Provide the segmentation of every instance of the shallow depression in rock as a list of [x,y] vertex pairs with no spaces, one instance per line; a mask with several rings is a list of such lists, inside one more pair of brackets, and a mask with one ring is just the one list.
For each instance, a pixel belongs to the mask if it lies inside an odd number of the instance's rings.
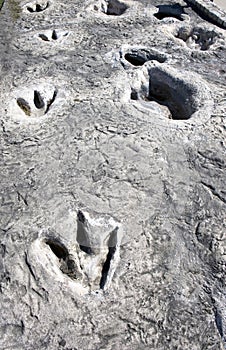
[[208,50],[216,41],[219,36],[220,38],[220,35],[214,30],[207,29],[199,27],[190,28],[184,27],[181,27],[176,35],[177,38],[182,40],[186,43],[189,48],[204,51]]

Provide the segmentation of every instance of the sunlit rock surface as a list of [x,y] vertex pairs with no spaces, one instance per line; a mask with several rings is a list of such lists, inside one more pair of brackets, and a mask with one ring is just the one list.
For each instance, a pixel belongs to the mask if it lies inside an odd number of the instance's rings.
[[226,339],[225,256],[225,133],[226,95],[225,91],[226,61],[225,11],[208,0],[158,0],[122,1],[118,0],[80,1],[39,0],[31,1],[4,0],[0,4],[0,91],[1,173],[0,196],[1,205],[0,226],[0,308],[1,312],[0,349],[135,350],[224,350]]

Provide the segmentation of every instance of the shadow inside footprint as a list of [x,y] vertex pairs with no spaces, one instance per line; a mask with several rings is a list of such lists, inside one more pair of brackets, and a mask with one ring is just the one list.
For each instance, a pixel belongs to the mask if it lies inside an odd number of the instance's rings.
[[49,3],[47,2],[43,4],[36,3],[35,2],[33,6],[28,6],[27,8],[28,12],[32,13],[37,12],[37,13],[42,12],[48,8],[49,7]]
[[40,109],[44,107],[45,105],[45,104],[42,98],[40,93],[36,90],[34,92],[34,104],[37,109]]
[[29,99],[30,103],[30,104],[23,98],[20,97],[16,99],[17,104],[21,109],[27,116],[36,117],[40,117],[48,113],[50,108],[54,102],[56,98],[57,94],[57,89],[55,89],[53,93],[52,97],[47,100],[47,96],[50,97],[51,95],[48,90],[45,97],[41,95],[41,94],[38,90],[34,90],[33,96],[33,100]]
[[18,105],[28,117],[29,116],[31,115],[31,109],[29,104],[22,98],[17,98],[17,103]]

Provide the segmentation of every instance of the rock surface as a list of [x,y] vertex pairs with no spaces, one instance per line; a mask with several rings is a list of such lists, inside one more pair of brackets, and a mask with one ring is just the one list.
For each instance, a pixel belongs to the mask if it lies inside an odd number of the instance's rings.
[[225,252],[225,132],[226,96],[225,89],[226,67],[226,31],[216,23],[208,23],[209,17],[189,5],[190,1],[157,0],[121,1],[117,0],[81,1],[38,0],[28,1],[5,0],[0,13],[0,52],[1,178],[0,193],[1,207],[0,236],[1,308],[0,349],[135,350],[223,350],[226,342]]

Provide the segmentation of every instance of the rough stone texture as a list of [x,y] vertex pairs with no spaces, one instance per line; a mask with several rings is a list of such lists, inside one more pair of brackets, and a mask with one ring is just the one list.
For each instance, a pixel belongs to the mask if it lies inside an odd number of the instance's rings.
[[175,1],[75,1],[44,0],[28,1],[5,0],[0,14],[1,138],[1,180],[0,191],[1,209],[0,280],[1,304],[0,349],[7,349],[160,350],[216,350],[224,348],[226,337],[225,259],[225,127],[224,122],[226,102],[225,88],[226,66],[226,39],[224,30],[205,20],[182,0]]
[[218,25],[224,28],[226,28],[226,15],[225,11],[220,8],[214,3],[212,1],[206,0],[185,0],[188,4],[192,5],[202,13],[200,14],[207,17],[207,19],[214,21],[216,25]]

